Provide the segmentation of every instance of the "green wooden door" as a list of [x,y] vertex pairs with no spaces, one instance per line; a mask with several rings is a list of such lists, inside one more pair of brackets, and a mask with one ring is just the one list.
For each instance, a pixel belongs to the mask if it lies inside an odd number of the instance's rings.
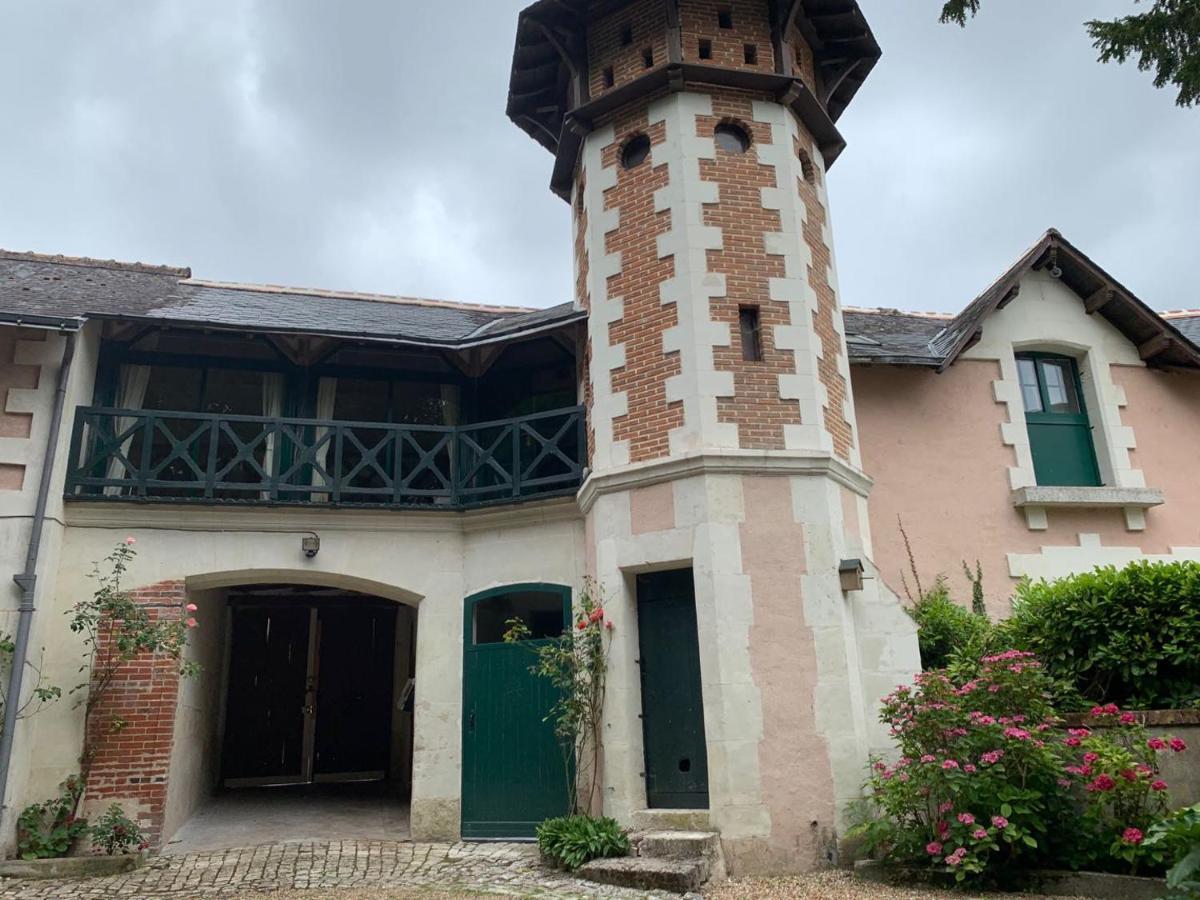
[[[531,583],[492,590],[467,599],[465,607],[462,797],[462,836],[469,839],[532,838],[536,826],[547,818],[567,814],[567,767],[551,721],[546,720],[559,695],[549,682],[532,672],[536,648],[562,635],[569,626],[570,591],[564,587]],[[507,622],[516,616],[524,620],[534,638],[516,645],[502,642]]]
[[650,808],[704,809],[708,807],[708,773],[697,628],[692,569],[637,576],[637,598],[647,799]]
[[1097,486],[1101,484],[1090,424],[1075,360],[1069,357],[1040,353],[1017,354],[1017,365],[1026,414],[1027,427],[1037,483],[1044,486]]

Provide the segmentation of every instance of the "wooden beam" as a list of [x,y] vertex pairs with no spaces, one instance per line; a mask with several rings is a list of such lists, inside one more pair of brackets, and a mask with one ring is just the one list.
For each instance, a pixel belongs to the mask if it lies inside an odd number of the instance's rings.
[[586,60],[581,58],[574,41],[556,32],[540,20],[530,17],[528,20],[556,50],[562,62],[567,68],[571,77],[572,93],[571,106],[576,108],[589,100],[589,81]]
[[680,10],[680,0],[664,0],[666,13],[667,31],[668,64],[682,64],[683,58],[682,36]]
[[1158,334],[1138,346],[1139,357],[1144,361],[1149,360],[1165,352],[1172,347],[1174,341],[1171,336],[1164,334]]
[[1105,285],[1084,300],[1086,313],[1091,315],[1099,311],[1114,299],[1115,295],[1115,290],[1110,286]]
[[1019,283],[1012,286],[1001,299],[997,305],[997,309],[1003,309],[1019,296],[1021,288]]
[[827,103],[844,81],[848,77],[860,66],[863,61],[861,57],[849,61],[828,74],[822,71],[822,78],[821,99],[823,103]]

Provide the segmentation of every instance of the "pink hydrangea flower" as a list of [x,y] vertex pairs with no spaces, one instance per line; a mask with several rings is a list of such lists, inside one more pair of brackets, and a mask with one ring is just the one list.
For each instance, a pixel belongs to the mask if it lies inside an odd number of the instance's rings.
[[1005,737],[1016,740],[1024,741],[1029,740],[1031,736],[1029,732],[1023,729],[1012,727],[1008,727],[1003,732]]
[[953,808],[953,803],[949,802],[943,802],[938,808],[939,814],[944,814],[950,812]]
[[944,862],[948,865],[955,866],[961,864],[966,855],[966,849],[961,847],[945,858]]
[[1135,845],[1142,843],[1144,836],[1142,830],[1132,827],[1125,829],[1122,836],[1122,842]]
[[1182,739],[1175,737],[1170,740],[1169,743],[1170,748],[1175,752],[1182,752],[1187,749],[1187,745]]
[[1151,749],[1157,751],[1164,751],[1167,747],[1167,743],[1162,738],[1156,737],[1152,737],[1147,742],[1147,746]]
[[1094,793],[1099,792],[1106,792],[1111,790],[1116,787],[1116,782],[1112,777],[1106,774],[1101,774],[1095,778],[1092,782],[1087,785],[1087,790]]
[[978,828],[972,833],[972,837],[976,840],[985,840],[988,836],[988,832],[982,828]]
[[976,820],[972,813],[966,812],[958,814],[957,818],[959,822],[965,825],[970,825],[974,824]]
[[936,757],[931,754],[925,754],[920,757],[920,762],[926,764],[936,762]]
[[1009,823],[1005,817],[1001,816],[992,816],[991,822],[993,826],[1001,830],[1007,827]]
[[1064,745],[1071,747],[1079,747],[1081,744],[1081,740],[1076,737],[1067,737],[1063,742]]
[[963,765],[963,771],[968,774],[973,774],[977,772],[977,768],[974,764],[968,763]]
[[1098,754],[1094,752],[1088,752],[1083,755],[1083,761],[1088,764],[1096,762],[1099,758]]
[[1083,738],[1089,737],[1091,734],[1090,730],[1086,728],[1072,728],[1068,730],[1068,734],[1074,737]]
[[937,856],[942,853],[943,845],[935,841],[926,845],[926,852],[932,856]]
[[955,770],[960,768],[959,764],[956,760],[948,759],[943,761],[941,765],[944,770]]

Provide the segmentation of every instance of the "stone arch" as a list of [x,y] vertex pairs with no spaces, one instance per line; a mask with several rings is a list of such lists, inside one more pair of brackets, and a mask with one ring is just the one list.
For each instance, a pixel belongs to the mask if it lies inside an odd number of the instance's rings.
[[418,606],[424,596],[395,585],[343,573],[304,569],[281,569],[265,568],[233,570],[193,575],[186,578],[185,583],[188,591],[210,590],[259,583],[279,583],[338,588],[369,596],[379,597],[408,606]]

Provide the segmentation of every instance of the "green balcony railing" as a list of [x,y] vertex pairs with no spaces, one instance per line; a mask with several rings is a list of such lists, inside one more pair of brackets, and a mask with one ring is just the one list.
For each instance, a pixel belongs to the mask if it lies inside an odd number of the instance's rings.
[[76,411],[66,488],[67,499],[395,507],[467,508],[572,493],[579,487],[585,463],[584,412],[579,406],[510,419],[460,426],[434,426],[118,409],[88,407]]

